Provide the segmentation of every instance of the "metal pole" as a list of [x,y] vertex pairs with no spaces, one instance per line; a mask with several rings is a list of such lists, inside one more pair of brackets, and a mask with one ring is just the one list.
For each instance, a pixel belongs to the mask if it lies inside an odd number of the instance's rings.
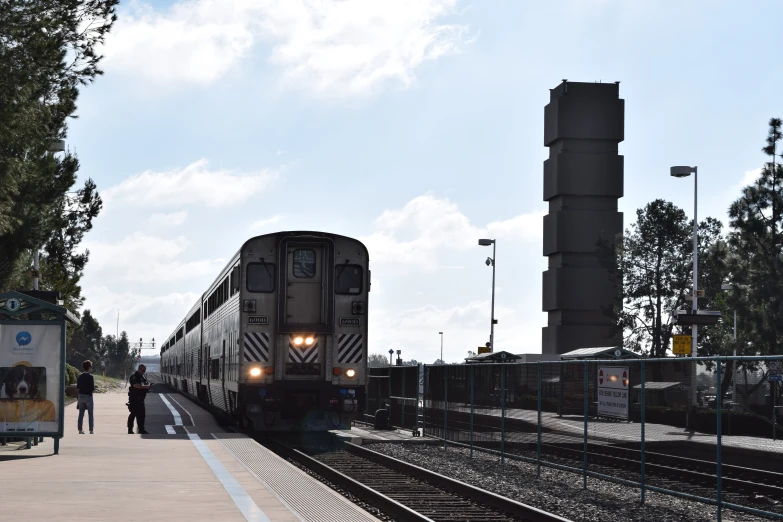
[[777,386],[777,382],[773,381],[771,386],[772,400],[772,404],[773,406],[772,411],[773,437],[773,441],[776,441],[776,404]]
[[423,411],[422,414],[422,436],[426,436],[426,400],[428,380],[428,375],[427,366],[422,365],[423,375],[423,383],[422,406]]
[[717,359],[716,382],[717,389],[716,398],[716,409],[717,413],[716,430],[716,445],[717,457],[716,461],[717,467],[717,521],[721,522],[722,518],[722,420],[721,416],[722,410],[721,378],[721,361]]
[[401,426],[404,430],[405,426],[405,405],[406,401],[405,392],[405,371],[404,367],[401,367],[402,378],[401,381],[401,394],[402,398],[401,403]]
[[504,464],[505,459],[504,456],[505,428],[505,383],[506,365],[503,363],[501,363],[501,464]]
[[584,445],[583,458],[584,456],[583,465],[583,489],[586,489],[587,485],[587,464],[588,442],[588,363],[584,362],[584,399],[583,403],[584,413]]
[[443,332],[440,332],[441,340],[441,350],[440,357],[441,363],[442,365],[444,361],[443,358]]
[[490,347],[490,352],[494,354],[494,312],[495,290],[495,275],[496,253],[496,238],[493,242],[492,270],[493,271],[492,280],[491,322]]
[[34,273],[33,284],[34,290],[39,290],[39,279],[38,275],[39,267],[39,251],[37,248],[34,253]]
[[416,387],[416,399],[415,422],[415,436],[421,436],[421,432],[419,430],[419,409],[420,393],[420,389],[419,385],[421,377],[420,373],[421,369],[421,365],[417,364],[415,369],[417,370],[415,383]]
[[641,453],[640,451],[641,473],[641,503],[645,502],[646,493],[645,484],[645,420],[646,394],[645,390],[646,378],[645,360],[641,360],[641,386],[640,409],[641,437]]
[[447,449],[447,427],[448,405],[448,367],[444,365],[444,385],[445,389],[444,398],[444,450]]
[[537,420],[537,479],[540,479],[541,461],[541,411],[542,407],[541,388],[541,363],[537,361],[537,387],[538,391]]
[[[697,196],[698,190],[697,179],[697,167],[694,167],[694,212],[693,235],[693,282],[692,309],[695,314],[698,309],[698,255],[697,240],[698,228],[697,205]],[[692,423],[692,412],[696,394],[695,393],[697,364],[695,361],[691,361],[691,370],[690,375],[691,379],[690,394],[687,413],[688,427],[690,430]],[[694,323],[692,326],[692,343],[691,358],[697,357],[697,327]]]
[[475,366],[471,366],[470,369],[470,456],[471,460],[473,458],[474,428],[474,382]]

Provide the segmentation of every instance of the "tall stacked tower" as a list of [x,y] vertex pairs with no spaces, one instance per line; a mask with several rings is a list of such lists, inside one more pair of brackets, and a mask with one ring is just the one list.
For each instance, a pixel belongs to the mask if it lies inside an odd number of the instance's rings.
[[580,348],[618,345],[621,340],[612,327],[612,320],[606,312],[617,301],[618,289],[601,262],[597,251],[599,240],[604,239],[612,243],[623,228],[623,215],[618,210],[618,199],[623,196],[623,157],[618,154],[618,145],[624,138],[624,100],[619,98],[619,83],[577,83],[564,81],[551,91],[550,102],[545,108],[545,146],[549,147],[550,155],[544,163],[544,200],[549,202],[549,212],[544,218],[543,254],[548,257],[548,269],[543,274],[543,310],[548,312],[548,325],[542,330],[542,354],[559,354]]

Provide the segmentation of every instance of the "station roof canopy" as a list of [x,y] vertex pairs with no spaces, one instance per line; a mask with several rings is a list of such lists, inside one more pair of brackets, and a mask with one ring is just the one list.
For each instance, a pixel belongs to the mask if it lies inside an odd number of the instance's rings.
[[582,348],[565,353],[560,356],[560,360],[604,359],[631,359],[640,358],[640,355],[618,346],[613,347],[600,347]]
[[[681,387],[685,387],[688,386],[680,382],[656,382],[646,381],[645,384],[645,391],[660,390],[677,389]],[[633,386],[634,389],[641,389],[641,384],[636,384],[638,385]]]
[[465,359],[466,363],[487,363],[510,362],[514,362],[517,360],[521,359],[521,357],[505,351],[498,352],[481,354],[471,357]]

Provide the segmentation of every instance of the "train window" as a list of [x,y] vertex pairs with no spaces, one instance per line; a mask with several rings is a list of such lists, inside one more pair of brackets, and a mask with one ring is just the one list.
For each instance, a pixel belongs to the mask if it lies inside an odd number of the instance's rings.
[[293,275],[297,278],[311,278],[315,277],[316,271],[316,254],[314,250],[310,249],[295,249],[293,255]]
[[335,293],[341,295],[357,295],[362,292],[363,270],[360,265],[343,264],[335,267]]
[[251,292],[258,292],[267,293],[274,292],[275,286],[275,265],[271,263],[264,262],[260,263],[248,263],[246,274],[247,280],[247,290]]

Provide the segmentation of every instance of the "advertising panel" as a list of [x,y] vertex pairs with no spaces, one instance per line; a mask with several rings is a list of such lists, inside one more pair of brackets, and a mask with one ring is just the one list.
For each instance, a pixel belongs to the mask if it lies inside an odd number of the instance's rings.
[[15,433],[26,435],[37,433],[56,433],[58,429],[62,384],[61,379],[61,343],[62,327],[58,325],[0,325],[0,432]]
[[629,416],[629,367],[601,366],[598,369],[597,382],[598,380],[598,402],[597,415],[602,416],[613,417],[628,420]]

